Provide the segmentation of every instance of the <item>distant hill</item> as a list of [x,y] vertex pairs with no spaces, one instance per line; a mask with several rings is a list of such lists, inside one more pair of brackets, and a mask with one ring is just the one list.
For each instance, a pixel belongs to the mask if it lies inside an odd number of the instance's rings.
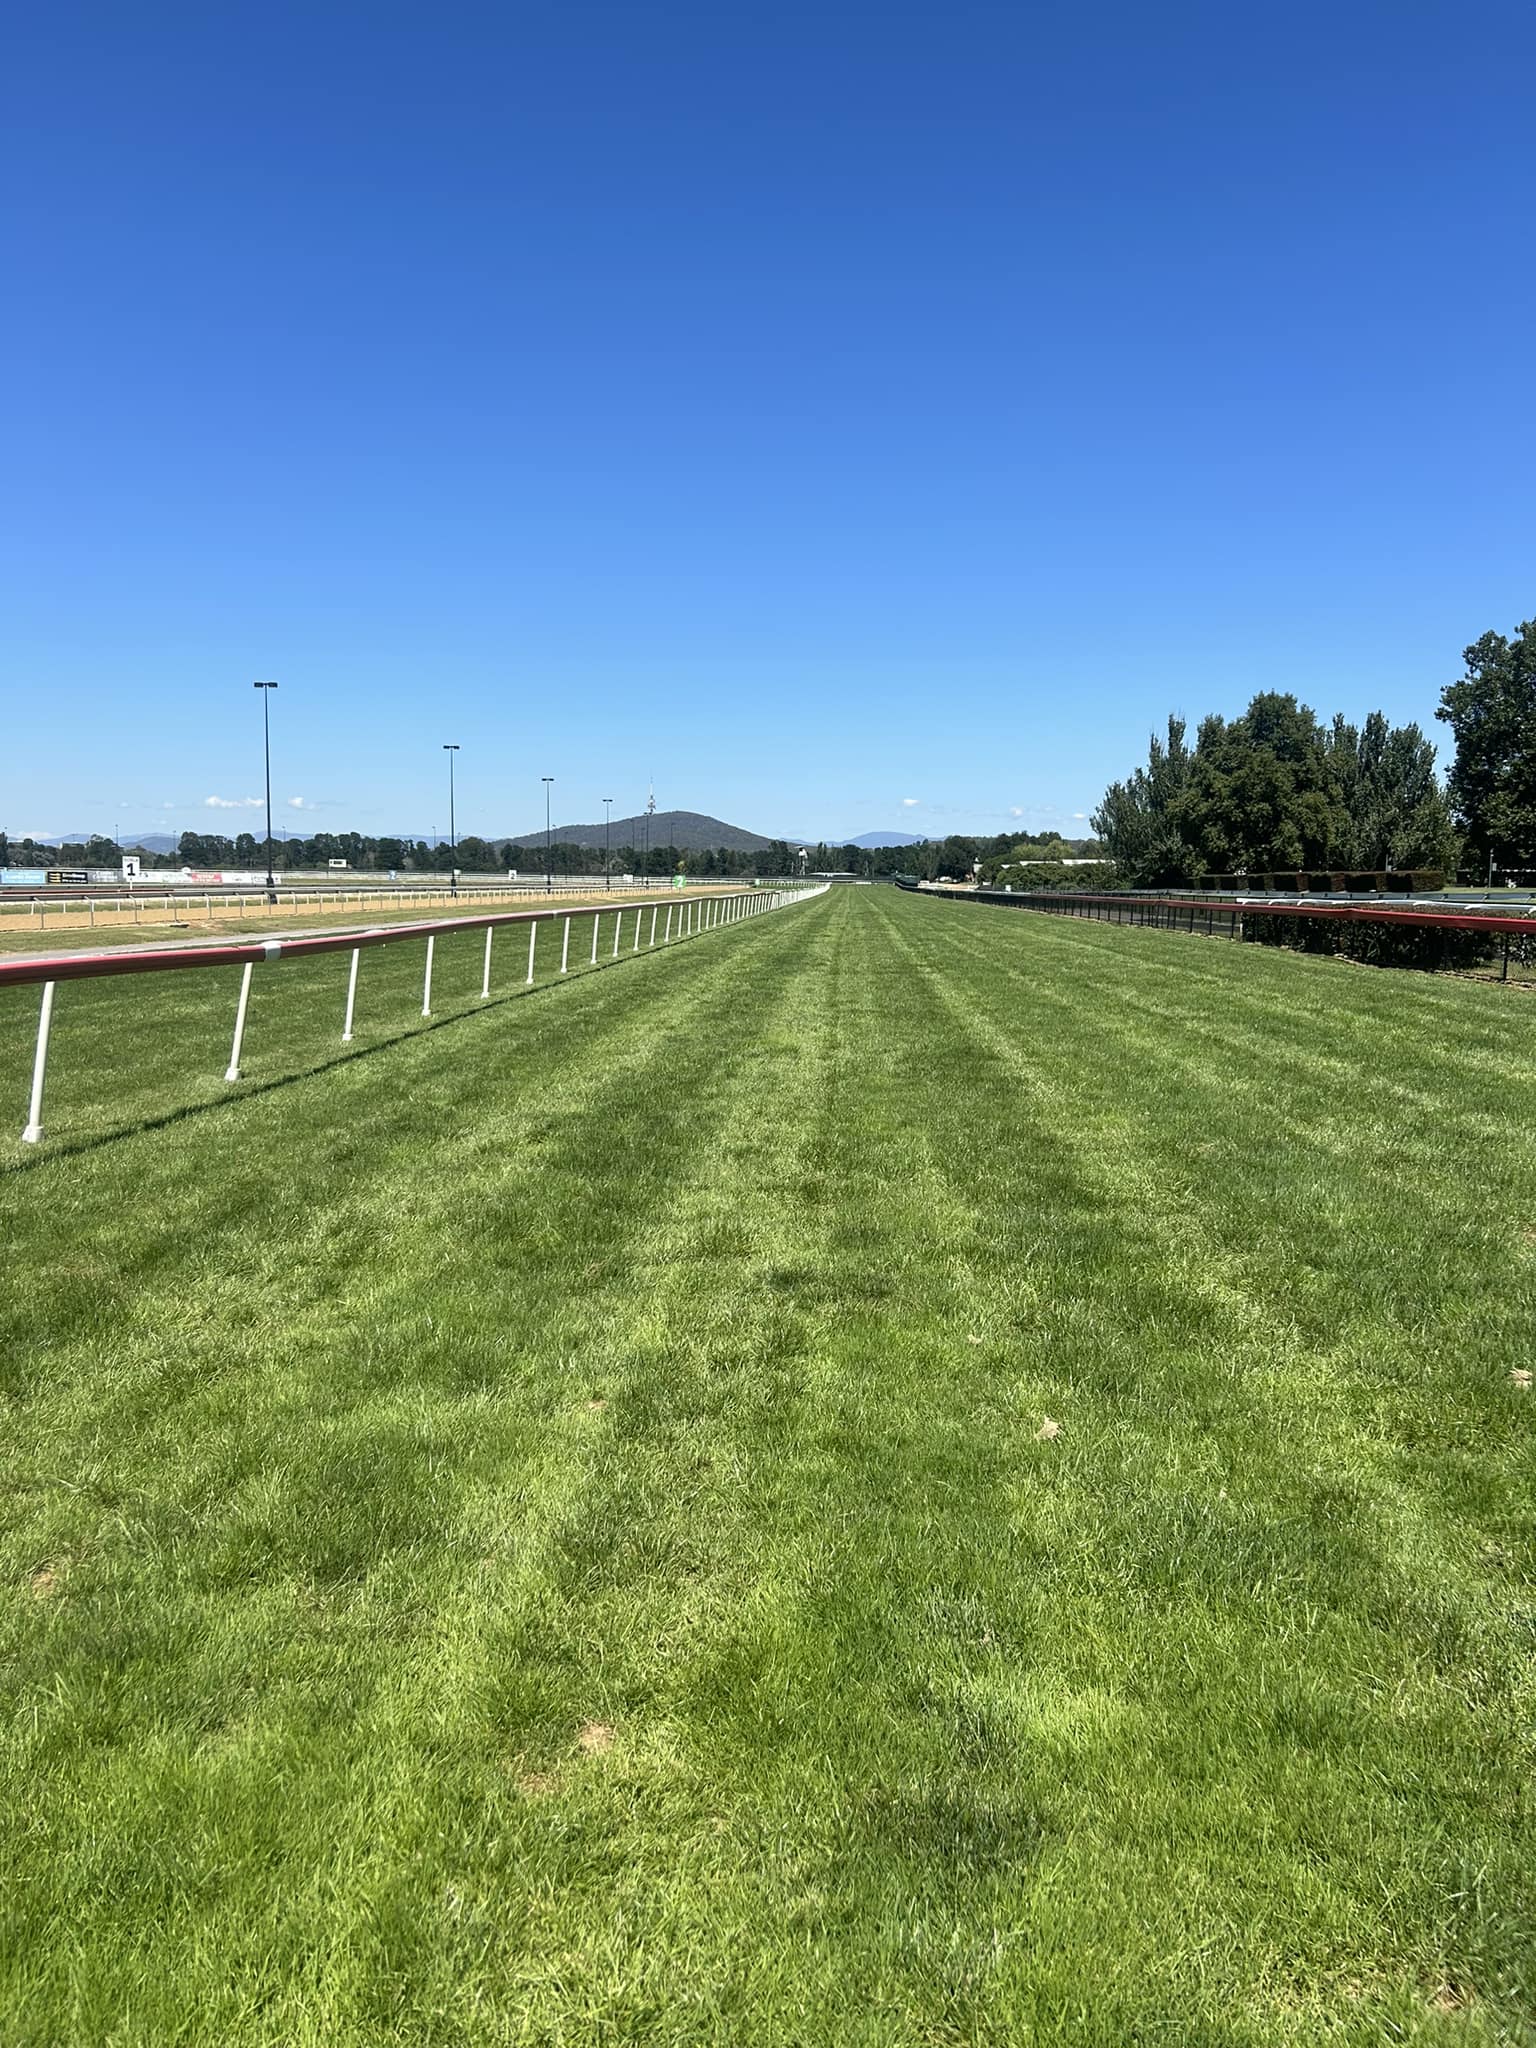
[[[179,834],[162,833],[134,834],[124,832],[121,842],[125,848],[139,847],[150,853],[172,853],[179,846]],[[275,827],[272,835],[274,843],[307,838],[312,834]],[[240,827],[241,831],[250,831],[260,847],[265,843],[265,824],[256,829],[248,825]],[[217,823],[211,823],[199,829],[214,833],[218,831]],[[233,839],[236,835],[232,831],[223,835]]]
[[[773,842],[768,838],[707,815],[682,810],[658,811],[647,820],[643,815],[612,819],[608,832],[612,847],[649,845],[654,848],[669,846],[688,851],[722,848],[741,851],[764,851]],[[550,836],[555,843],[602,847],[605,839],[605,825],[601,823],[554,825]],[[495,834],[530,849],[544,844],[544,828],[539,826],[519,834]]]
[[[653,847],[671,846],[688,852],[722,847],[739,851],[763,851],[772,844],[772,839],[707,815],[683,810],[659,810],[649,818],[648,844]],[[550,836],[555,843],[601,847],[604,843],[604,825],[600,822],[554,825]],[[643,815],[613,818],[609,832],[613,848],[646,844],[647,821]],[[172,853],[178,845],[178,835],[161,832],[138,834],[124,832],[123,845],[138,846],[151,853]],[[488,836],[499,842],[508,841],[530,849],[544,844],[544,828],[540,824],[521,833],[499,832]],[[435,834],[412,832],[391,834],[411,842],[421,839],[446,845],[448,836],[440,830]],[[275,827],[273,841],[309,838],[313,833]],[[56,835],[49,843],[57,844],[64,840],[85,842],[90,833]],[[264,822],[255,827],[243,823],[240,829],[251,830],[259,845],[265,841]],[[199,830],[218,831],[218,820],[199,820]]]
[[[671,846],[689,852],[718,848],[747,852],[764,852],[773,842],[773,836],[753,832],[707,814],[683,810],[658,810],[649,820],[648,843],[653,847]],[[785,834],[777,835],[793,847],[824,845],[880,849],[923,843],[926,834],[874,830],[849,838]],[[554,825],[550,836],[555,843],[601,847],[605,842],[602,822]],[[638,814],[612,819],[609,841],[614,848],[646,844],[647,820]],[[158,854],[175,852],[179,835],[163,832],[136,834],[124,831],[122,844]],[[521,833],[503,832],[483,836],[516,844],[530,851],[543,845],[544,827],[537,825]],[[448,837],[439,829],[435,834],[421,831],[388,834],[412,842],[421,839],[445,845]],[[277,825],[273,835],[275,841],[310,838],[313,833]],[[259,845],[264,841],[264,820],[253,825],[242,820],[241,829],[250,831]],[[91,834],[61,834],[51,843],[85,841]],[[198,820],[198,828],[215,833],[221,821],[213,818]]]
[[854,836],[839,836],[821,833],[809,834],[778,834],[794,848],[824,845],[830,849],[852,845],[864,849],[885,848],[923,843],[927,835],[893,832],[870,832]]

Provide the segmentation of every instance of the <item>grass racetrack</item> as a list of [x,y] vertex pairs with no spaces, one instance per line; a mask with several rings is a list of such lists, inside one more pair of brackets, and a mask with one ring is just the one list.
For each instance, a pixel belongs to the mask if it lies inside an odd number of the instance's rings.
[[[1536,2040],[1535,1611],[1532,1288],[1536,1280],[1536,1012],[1515,993],[1229,945],[852,889],[391,1039],[365,956],[362,1056],[333,1063],[344,957],[324,969],[311,1045],[303,966],[253,999],[254,1086],[227,1098],[189,1073],[223,1064],[233,979],[194,1016],[201,975],[61,988],[47,1147],[18,1145],[36,990],[3,992],[4,1732],[0,2040],[8,2044],[1071,2044],[1506,2043]],[[124,1044],[147,1063],[125,1094]]]

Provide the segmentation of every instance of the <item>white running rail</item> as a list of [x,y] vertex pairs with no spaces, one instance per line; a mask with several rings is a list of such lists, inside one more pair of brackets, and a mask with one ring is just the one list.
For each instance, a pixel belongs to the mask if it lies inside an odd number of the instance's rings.
[[479,929],[486,933],[478,998],[486,1001],[492,995],[493,941],[497,929],[526,925],[530,936],[523,987],[535,980],[540,929],[546,925],[561,925],[559,976],[570,975],[572,926],[591,918],[589,968],[596,965],[603,920],[613,919],[608,965],[824,895],[830,883],[802,887],[785,885],[709,895],[676,895],[658,929],[661,906],[656,897],[527,911],[494,913],[285,939],[257,939],[209,945],[144,948],[0,961],[0,986],[41,985],[41,997],[24,1144],[42,1141],[44,1097],[56,987],[59,982],[238,965],[242,970],[225,1082],[239,1081],[253,968],[320,953],[348,951],[350,959],[340,1043],[352,1042],[361,953],[382,945],[425,940],[422,1017],[432,1016],[434,944],[440,934]]

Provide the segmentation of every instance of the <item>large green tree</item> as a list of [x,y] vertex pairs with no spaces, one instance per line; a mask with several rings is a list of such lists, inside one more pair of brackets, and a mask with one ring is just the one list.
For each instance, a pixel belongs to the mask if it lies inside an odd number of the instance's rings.
[[1192,879],[1198,868],[1198,857],[1183,833],[1178,814],[1189,785],[1194,757],[1186,742],[1185,720],[1169,716],[1166,741],[1151,735],[1147,767],[1136,769],[1126,781],[1112,784],[1090,822],[1124,880],[1150,885],[1174,884]]
[[1166,742],[1153,736],[1147,766],[1108,790],[1093,821],[1123,880],[1144,886],[1176,886],[1207,874],[1452,867],[1457,848],[1447,802],[1434,774],[1435,749],[1416,725],[1393,729],[1378,711],[1358,730],[1339,717],[1326,729],[1313,711],[1290,694],[1267,692],[1255,696],[1242,716],[1230,721],[1213,714],[1202,721],[1193,750],[1186,745],[1184,721],[1170,717]]
[[1488,862],[1515,868],[1536,867],[1536,619],[1522,623],[1513,639],[1490,631],[1464,651],[1465,675],[1444,689],[1436,717],[1452,725],[1457,752],[1448,776],[1448,788],[1458,823],[1466,835],[1467,852],[1480,868]]
[[1341,857],[1349,838],[1349,822],[1325,735],[1314,713],[1289,694],[1266,692],[1255,697],[1242,717],[1230,722],[1211,717],[1202,724],[1187,788],[1174,814],[1181,837],[1197,854],[1197,866],[1203,870],[1257,872],[1333,866]]
[[1330,750],[1348,820],[1347,864],[1356,869],[1455,869],[1458,845],[1447,796],[1435,776],[1435,746],[1415,723],[1393,729],[1380,711],[1372,712],[1358,731],[1339,716],[1334,721]]

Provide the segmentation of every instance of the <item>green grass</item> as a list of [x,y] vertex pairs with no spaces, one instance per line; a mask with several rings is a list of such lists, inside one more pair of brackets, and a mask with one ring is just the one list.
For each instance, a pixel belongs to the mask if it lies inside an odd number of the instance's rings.
[[[272,969],[251,1024],[254,1084],[216,1101],[192,977],[61,989],[55,1151],[3,1146],[5,1820],[0,1845],[0,2039],[8,2043],[534,2044],[1501,2043],[1533,2041],[1534,1393],[1510,1382],[1531,1360],[1536,1242],[1536,1067],[1529,1002],[1502,991],[1174,937],[851,889],[573,983],[408,1028],[419,950],[364,957],[370,1046],[333,1066],[344,960]],[[0,1049],[20,1113],[34,999],[0,991]],[[162,1038],[182,1049],[124,1096],[121,1047],[158,1057]]]

